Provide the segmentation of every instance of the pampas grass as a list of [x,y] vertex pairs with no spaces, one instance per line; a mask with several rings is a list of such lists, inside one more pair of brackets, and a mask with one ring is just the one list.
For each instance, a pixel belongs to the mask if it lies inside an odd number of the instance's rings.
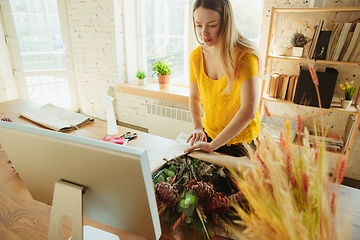
[[[298,116],[297,132],[299,137],[297,146],[290,142],[290,125],[288,120],[285,121],[284,129],[280,129],[280,140],[276,140],[266,131],[262,131],[257,143],[257,151],[253,152],[248,147],[252,166],[241,175],[232,170],[233,176],[249,204],[249,210],[244,209],[239,205],[234,205],[235,212],[242,220],[233,223],[238,225],[231,230],[232,234],[238,238],[243,239],[270,240],[317,240],[334,239],[338,234],[334,231],[335,227],[336,209],[340,185],[338,185],[337,192],[330,192],[329,187],[328,162],[325,158],[324,138],[320,137],[310,146],[308,137],[309,133],[305,127],[304,131],[303,143],[300,147],[300,134],[302,130],[301,116]],[[342,160],[338,173],[336,183],[340,184],[343,178],[346,161]],[[320,100],[316,71],[311,63],[309,69]],[[272,118],[265,104],[264,111],[267,116]],[[322,124],[320,131],[324,137],[324,129]],[[345,239],[344,236],[337,239]]]
[[253,165],[242,176],[234,173],[233,175],[239,187],[249,203],[250,211],[243,210],[240,206],[234,206],[235,211],[242,219],[241,225],[247,226],[243,232],[233,229],[232,233],[242,239],[333,239],[331,201],[329,197],[329,181],[327,161],[324,161],[324,147],[320,143],[313,148],[306,146],[309,142],[305,133],[305,147],[297,148],[290,143],[290,126],[287,119],[285,125],[285,130],[280,136],[280,141],[276,141],[271,135],[266,132],[258,138],[258,152],[250,152]]

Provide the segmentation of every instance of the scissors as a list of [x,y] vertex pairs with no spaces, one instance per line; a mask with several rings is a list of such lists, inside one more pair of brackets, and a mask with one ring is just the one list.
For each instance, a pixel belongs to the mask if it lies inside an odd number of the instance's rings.
[[131,131],[127,132],[121,136],[121,137],[125,139],[124,143],[121,145],[125,145],[123,146],[127,145],[127,142],[133,139],[137,138],[137,134],[136,132],[132,133],[130,132]]

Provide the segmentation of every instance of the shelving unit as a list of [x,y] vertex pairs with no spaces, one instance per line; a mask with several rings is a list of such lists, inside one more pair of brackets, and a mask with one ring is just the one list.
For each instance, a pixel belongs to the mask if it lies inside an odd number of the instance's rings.
[[[293,13],[314,13],[347,12],[360,12],[360,7],[342,7],[340,8],[272,8],[269,31],[269,35],[266,54],[265,63],[266,75],[268,78],[262,86],[261,97],[261,116],[265,115],[264,114],[263,106],[265,102],[276,102],[287,106],[293,108],[298,105],[290,101],[274,98],[270,98],[267,93],[271,76],[273,74],[272,69],[273,60],[276,59],[287,61],[312,62],[325,66],[328,64],[356,66],[360,66],[360,63],[352,62],[333,61],[323,60],[318,60],[288,56],[277,56],[272,54],[272,48],[275,44],[276,32],[277,31],[279,14],[283,14],[308,29],[314,32],[315,30],[291,15]],[[329,154],[333,154],[337,156],[337,164],[335,169],[335,173],[332,181],[336,181],[335,177],[340,163],[342,159],[348,159],[356,133],[360,118],[359,117],[360,111],[358,106],[353,105],[347,109],[342,109],[339,102],[332,102],[330,109],[322,108],[317,112],[301,117],[309,118],[329,112],[336,112],[353,115],[355,122],[353,130],[350,134],[350,139],[347,147],[344,153],[340,153],[328,152]],[[302,107],[320,109],[317,107],[305,106],[301,105]]]

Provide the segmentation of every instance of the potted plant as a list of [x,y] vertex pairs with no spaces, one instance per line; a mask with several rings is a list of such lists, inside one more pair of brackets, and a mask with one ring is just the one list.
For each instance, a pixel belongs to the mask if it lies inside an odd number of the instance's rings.
[[347,82],[345,82],[345,85],[341,84],[339,84],[340,89],[345,92],[345,98],[342,98],[341,101],[341,105],[343,108],[347,108],[351,105],[352,101],[352,98],[357,88],[357,86],[353,86],[353,80],[350,84]]
[[169,59],[162,61],[159,59],[158,58],[154,64],[153,62],[153,69],[152,69],[154,72],[152,76],[154,76],[154,74],[157,74],[158,78],[158,83],[159,81],[160,88],[167,88],[170,82],[171,72],[171,65],[169,65],[168,61]]
[[299,32],[295,32],[292,37],[291,36],[290,42],[293,46],[293,48],[292,55],[298,57],[302,57],[303,53],[304,46],[307,44],[308,38],[303,34]]
[[144,85],[146,82],[146,73],[144,71],[140,70],[138,70],[136,74],[136,76],[138,79],[139,86],[140,85]]

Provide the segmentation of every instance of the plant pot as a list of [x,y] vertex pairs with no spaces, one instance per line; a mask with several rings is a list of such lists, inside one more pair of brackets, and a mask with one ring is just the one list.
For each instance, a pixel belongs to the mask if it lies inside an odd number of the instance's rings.
[[167,89],[169,87],[170,79],[171,75],[158,75],[158,80],[160,89]]
[[146,78],[142,79],[138,79],[138,84],[140,85],[144,85],[146,82]]
[[273,50],[274,55],[279,56],[286,56],[288,48],[287,45],[274,45]]
[[293,47],[292,54],[292,56],[298,57],[302,57],[303,53],[303,49],[305,48],[302,47]]
[[346,100],[342,98],[341,101],[341,107],[345,109],[349,108],[351,106],[352,100]]

